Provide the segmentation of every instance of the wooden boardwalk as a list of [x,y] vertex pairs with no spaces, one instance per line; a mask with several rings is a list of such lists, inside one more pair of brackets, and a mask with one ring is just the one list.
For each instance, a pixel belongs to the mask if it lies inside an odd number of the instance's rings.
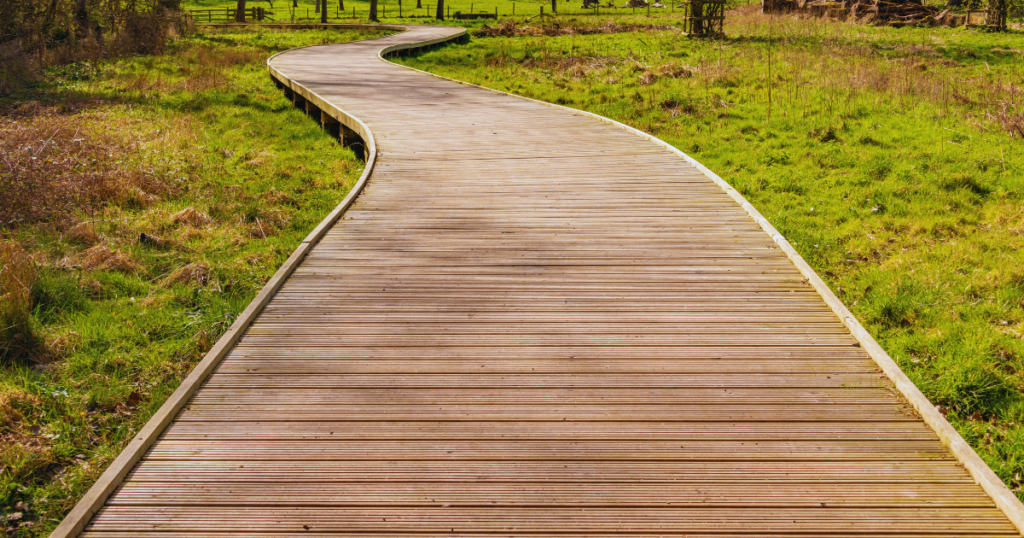
[[377,55],[384,47],[447,39],[459,29],[426,26],[379,40],[292,50],[271,60],[272,73],[319,114],[321,110],[371,137],[372,176],[339,221],[314,234],[251,309],[256,321],[229,334],[162,412],[53,536],[75,536],[82,527],[89,538],[323,534],[379,537],[518,536],[575,538],[596,535],[796,537],[827,536],[1018,536],[1019,504],[876,348],[813,276],[716,179],[656,141],[588,115],[458,84],[381,61]]

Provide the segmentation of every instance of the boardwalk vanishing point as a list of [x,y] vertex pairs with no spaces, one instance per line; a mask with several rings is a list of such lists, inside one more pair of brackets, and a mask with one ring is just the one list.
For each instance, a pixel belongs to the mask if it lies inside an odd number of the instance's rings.
[[854,537],[1020,536],[1023,506],[913,385],[773,227],[719,177],[652,137],[589,114],[446,80],[387,62],[381,55],[461,37],[465,30],[433,25],[361,42],[294,49],[269,60],[270,74],[298,106],[366,144],[367,170],[348,198],[303,243],[216,346],[55,531],[52,538],[196,537],[327,535],[341,537],[580,537],[610,534],[634,536]]

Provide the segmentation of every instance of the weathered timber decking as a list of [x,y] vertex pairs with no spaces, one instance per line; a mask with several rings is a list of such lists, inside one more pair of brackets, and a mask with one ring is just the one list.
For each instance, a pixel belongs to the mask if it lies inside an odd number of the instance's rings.
[[1018,536],[1019,504],[877,348],[785,243],[713,177],[658,142],[592,116],[455,83],[384,62],[376,54],[386,47],[450,38],[458,29],[423,26],[389,38],[293,50],[271,59],[272,74],[288,88],[368,138],[372,176],[339,221],[312,235],[248,313],[256,321],[231,332],[53,536],[85,535],[92,538],[258,535],[582,537],[612,533],[636,536]]

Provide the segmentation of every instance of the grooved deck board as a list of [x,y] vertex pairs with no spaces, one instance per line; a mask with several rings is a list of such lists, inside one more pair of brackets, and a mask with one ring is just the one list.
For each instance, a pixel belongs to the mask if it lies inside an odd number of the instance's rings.
[[1017,537],[1015,527],[911,407],[785,253],[731,197],[693,165],[649,140],[585,115],[438,79],[379,60],[376,53],[384,47],[453,35],[452,27],[415,27],[408,32],[370,41],[296,49],[271,60],[278,72],[368,125],[379,151],[371,177],[355,202],[318,242],[84,530],[85,538],[295,537],[314,533],[334,537],[579,537],[612,534],[633,537]]

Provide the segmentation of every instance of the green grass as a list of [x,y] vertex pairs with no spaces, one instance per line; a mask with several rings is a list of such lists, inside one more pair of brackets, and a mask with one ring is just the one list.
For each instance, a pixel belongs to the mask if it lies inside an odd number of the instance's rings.
[[[752,10],[730,13],[724,41],[687,40],[671,30],[590,35],[475,37],[471,42],[401,59],[403,63],[445,76],[601,114],[659,136],[720,174],[758,208],[791,242],[915,382],[1018,495],[1024,479],[1024,199],[1024,130],[1011,137],[1010,128],[1024,126],[1022,87],[1024,34],[992,34],[965,29],[885,28],[778,17],[770,21]],[[584,18],[566,25],[590,24]]]
[[[142,177],[126,196],[111,198],[104,206],[72,213],[66,220],[0,227],[0,239],[19,241],[37,261],[39,278],[32,288],[34,323],[48,344],[36,352],[43,365],[24,360],[0,367],[0,518],[20,511],[22,518],[7,525],[16,536],[46,536],[226,329],[304,237],[341,201],[360,174],[363,163],[292,106],[271,83],[264,63],[269,54],[298,46],[366,38],[372,34],[351,31],[281,32],[267,31],[208,31],[174,41],[165,55],[51,70],[45,82],[2,104],[11,114],[0,127],[28,129],[40,141],[75,137],[80,144],[104,144],[99,164],[127,178]],[[106,270],[87,259],[91,240],[74,240],[76,222],[91,222],[99,242],[133,264],[124,270]],[[176,224],[171,216],[191,206],[210,219]],[[139,241],[142,232],[174,243],[159,247]]]

